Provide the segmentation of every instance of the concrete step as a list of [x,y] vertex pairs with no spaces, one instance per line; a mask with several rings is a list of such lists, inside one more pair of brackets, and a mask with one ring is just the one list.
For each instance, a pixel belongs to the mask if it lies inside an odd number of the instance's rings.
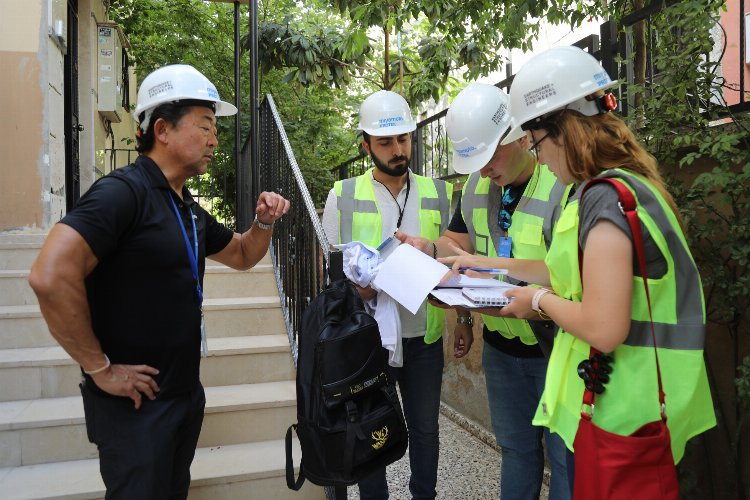
[[[307,482],[300,492],[289,490],[285,483],[285,453],[283,440],[272,440],[261,442],[224,446],[198,448],[191,470],[192,481],[189,496],[190,500],[213,500],[232,499],[263,500],[272,499],[277,500],[324,499],[323,489]],[[89,459],[0,469],[0,488],[3,500],[62,499],[99,499],[104,497],[105,489],[99,473],[98,459]],[[299,444],[295,441],[293,445],[293,454],[296,461],[300,456]]]
[[[209,356],[201,362],[201,379],[206,387],[290,380],[295,376],[287,336],[282,334],[208,339]],[[73,396],[79,393],[78,383],[81,377],[79,366],[58,346],[47,347],[8,349],[0,349],[0,401],[8,401]]]
[[222,265],[207,265],[204,277],[204,294],[206,298],[221,298],[267,296],[278,296],[278,290],[272,265],[268,264],[259,264],[247,271],[238,271]]
[[47,234],[38,233],[36,234],[22,234],[0,233],[0,269],[5,270],[28,270],[37,256]]
[[[278,295],[256,297],[216,298],[205,299],[204,306],[208,337],[279,334],[286,331]],[[37,304],[28,305],[0,306],[0,349],[53,346],[57,344],[51,336]]]
[[[237,271],[222,265],[207,265],[204,277],[204,294],[206,298],[232,298],[243,297],[272,296],[279,295],[272,266],[268,264],[260,264],[250,270],[246,271]],[[28,283],[29,270],[20,270],[0,269],[0,306],[25,305],[37,304],[37,298]]]
[[209,338],[214,337],[243,336],[275,334],[287,331],[281,310],[281,305],[277,290],[273,295],[267,296],[205,299],[203,307],[206,319],[207,334]]
[[11,305],[24,305],[37,304],[37,300],[35,295],[28,283],[28,277],[29,271],[25,270],[4,270],[0,269],[0,306]]
[[[0,233],[0,269],[5,270],[29,270],[31,266],[38,255],[46,237],[46,233]],[[259,263],[259,265],[271,265],[272,261],[268,252]],[[207,266],[221,264],[208,258]]]
[[[96,446],[88,442],[81,396],[69,397],[16,401],[0,403],[0,467],[13,467],[61,461],[77,460],[97,457]],[[221,446],[283,438],[288,426],[296,421],[295,381],[288,380],[276,382],[236,385],[206,388],[206,411],[198,447]]]

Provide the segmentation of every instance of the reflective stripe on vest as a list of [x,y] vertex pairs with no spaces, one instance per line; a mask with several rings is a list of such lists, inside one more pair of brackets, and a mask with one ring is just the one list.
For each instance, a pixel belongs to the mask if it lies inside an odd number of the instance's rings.
[[[673,275],[675,280],[674,291],[675,295],[674,302],[677,325],[681,325],[678,333],[676,328],[669,328],[669,324],[663,325],[655,323],[657,338],[657,345],[664,348],[685,349],[703,349],[705,338],[705,307],[700,276],[681,230],[674,230],[664,233],[668,250],[666,257],[668,265],[668,274]],[[639,208],[642,207],[651,218],[658,228],[679,228],[679,224],[670,207],[658,199],[653,191],[647,187],[641,178],[618,169],[605,172],[602,177],[618,178],[624,180],[637,197]],[[652,345],[644,291],[643,300],[639,301],[644,307],[640,321],[634,324],[625,344],[635,346]],[[637,279],[638,291],[643,292],[642,280]],[[701,290],[699,295],[693,290]]]
[[[620,178],[637,197],[639,219],[667,261],[667,271],[663,277],[649,281],[649,285],[666,405],[673,455],[676,463],[682,458],[686,440],[716,424],[702,351],[705,328],[705,319],[702,290],[698,273],[677,220],[663,197],[642,177],[619,170],[611,170],[601,176]],[[605,391],[597,400],[594,422],[604,430],[623,435],[629,435],[644,424],[659,419],[660,412],[657,389],[655,358],[642,279],[634,275],[632,287],[631,327],[626,341],[615,349],[613,371]],[[537,425],[544,425],[560,435],[571,450],[578,427],[584,384],[575,371],[579,362],[589,357],[590,345],[562,330],[557,336],[548,366],[545,389],[533,421]],[[578,257],[579,200],[572,200],[565,209],[555,229],[553,243],[546,260],[555,292],[563,297],[580,302],[582,297]]]
[[[337,206],[339,218],[339,243],[346,243],[352,241],[360,241],[372,247],[377,247],[382,241],[382,219],[378,208],[372,183],[372,168],[360,176],[339,181],[334,184],[334,191],[337,196]],[[420,229],[420,236],[435,241],[448,225],[450,214],[450,203],[452,195],[452,185],[442,180],[425,177],[412,173],[413,184],[410,191],[418,197]],[[428,304],[425,343],[432,343],[441,338],[444,327],[444,310]]]
[[[508,233],[513,239],[512,246],[513,257],[517,258],[542,260],[551,242],[553,227],[559,217],[571,187],[561,184],[545,165],[537,165],[512,216],[513,222]],[[470,176],[464,187],[461,204],[463,217],[476,253],[496,258],[497,252],[490,225],[495,223],[495,216],[490,217],[490,191],[494,185],[490,178],[481,178],[480,173],[476,172]],[[527,321],[523,320],[482,315],[483,321],[489,330],[496,331],[507,338],[519,337],[523,343],[531,345],[538,342]]]

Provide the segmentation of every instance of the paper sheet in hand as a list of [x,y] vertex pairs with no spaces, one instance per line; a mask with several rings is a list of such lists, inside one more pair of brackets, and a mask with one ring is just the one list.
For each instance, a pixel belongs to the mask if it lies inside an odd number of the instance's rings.
[[428,294],[440,281],[448,269],[444,264],[440,263],[408,244],[402,244],[397,247],[385,262],[383,262],[378,273],[372,282],[376,287],[389,295],[412,313],[416,313]]

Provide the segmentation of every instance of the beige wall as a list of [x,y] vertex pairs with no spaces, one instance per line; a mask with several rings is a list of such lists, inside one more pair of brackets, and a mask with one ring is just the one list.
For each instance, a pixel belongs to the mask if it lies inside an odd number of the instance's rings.
[[491,433],[492,431],[488,404],[487,399],[485,378],[482,366],[482,352],[483,348],[481,315],[473,314],[475,323],[474,328],[474,342],[468,355],[461,359],[453,358],[453,332],[456,322],[456,312],[449,309],[446,313],[446,324],[447,328],[443,343],[445,364],[441,395],[441,400],[463,415],[481,426]]
[[[0,69],[1,79],[0,106],[6,119],[0,121],[0,138],[3,154],[0,158],[0,231],[37,228],[48,229],[65,214],[65,183],[64,52],[50,31],[56,18],[66,25],[66,0],[0,0]],[[97,75],[97,21],[106,21],[102,0],[80,0],[78,15],[79,120],[82,126],[79,149],[81,194],[102,174],[107,172],[104,162],[104,149],[113,143],[120,148],[122,136],[133,137],[135,128],[130,114],[124,113],[122,124],[112,124],[113,137],[108,134],[107,123],[98,112]],[[137,83],[133,77],[130,88],[135,89]]]
[[40,29],[42,21],[41,0],[18,2],[9,0],[2,0],[0,4],[3,14],[0,18],[0,72],[1,76],[0,107],[3,111],[4,120],[0,120],[0,139],[3,153],[0,157],[0,230],[41,225],[44,217],[42,166],[45,160],[44,145],[47,137],[43,126],[45,113],[46,89],[42,82],[47,72],[46,63],[46,36],[41,36]]

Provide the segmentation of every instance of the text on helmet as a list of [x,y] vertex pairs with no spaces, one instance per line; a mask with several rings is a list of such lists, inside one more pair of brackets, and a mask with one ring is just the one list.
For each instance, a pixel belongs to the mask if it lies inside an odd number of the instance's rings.
[[524,94],[524,100],[526,105],[528,106],[544,101],[550,97],[556,95],[555,84],[549,83],[537,88],[532,90]]
[[500,125],[504,118],[506,113],[507,107],[506,103],[501,103],[494,115],[492,116],[492,120],[496,125]]
[[460,157],[470,157],[472,152],[476,150],[477,150],[477,148],[473,146],[469,146],[461,149],[457,149],[456,152]]
[[171,81],[165,81],[154,86],[148,89],[148,93],[149,97],[153,97],[157,95],[173,89]]
[[399,116],[395,117],[382,118],[378,120],[378,124],[380,128],[389,127],[393,127],[398,125],[405,120],[402,118],[404,117]]
[[595,80],[597,85],[600,86],[604,85],[610,82],[611,81],[609,76],[606,71],[602,71],[593,75],[593,79]]

